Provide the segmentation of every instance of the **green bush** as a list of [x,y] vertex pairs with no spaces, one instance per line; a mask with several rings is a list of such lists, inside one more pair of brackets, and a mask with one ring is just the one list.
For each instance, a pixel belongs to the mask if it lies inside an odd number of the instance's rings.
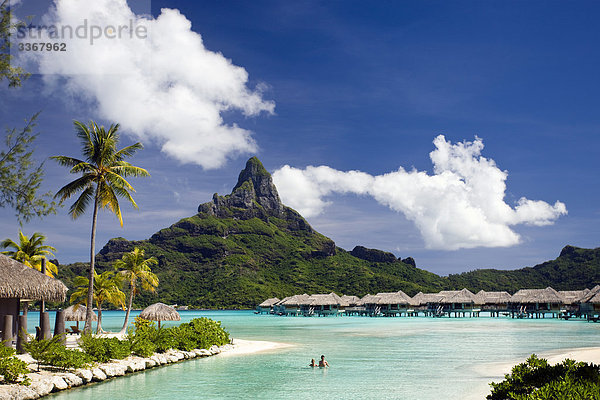
[[79,344],[83,351],[89,355],[94,361],[103,363],[115,359],[123,359],[127,357],[131,354],[131,343],[127,340],[120,340],[117,338],[105,338],[94,336],[91,334],[83,334],[79,340]]
[[64,370],[82,368],[87,366],[94,360],[87,354],[78,350],[67,349],[61,341],[62,337],[58,335],[50,339],[34,340],[24,345],[25,350],[38,362],[38,372],[41,364],[53,366]]
[[14,356],[15,350],[9,347],[6,347],[4,342],[0,342],[0,375],[2,375],[2,383],[9,384],[18,383],[22,385],[30,385],[30,380],[26,375],[29,371],[25,362],[20,360]]
[[147,357],[156,352],[164,352],[171,348],[181,350],[190,351],[197,348],[203,348],[207,349],[214,345],[220,346],[230,342],[229,334],[222,328],[220,322],[205,318],[198,318],[175,327],[165,328],[157,328],[154,322],[144,320],[137,318],[134,323],[135,329],[131,330],[129,334],[129,339],[132,351],[136,354],[143,357]]
[[577,362],[568,359],[559,364],[553,365],[548,364],[547,360],[538,358],[534,353],[524,362],[513,367],[511,373],[505,375],[505,380],[499,383],[491,383],[492,391],[487,397],[488,400],[503,400],[507,399],[522,400],[540,400],[544,399],[565,400],[585,399],[590,400],[600,400],[600,369],[599,365]]

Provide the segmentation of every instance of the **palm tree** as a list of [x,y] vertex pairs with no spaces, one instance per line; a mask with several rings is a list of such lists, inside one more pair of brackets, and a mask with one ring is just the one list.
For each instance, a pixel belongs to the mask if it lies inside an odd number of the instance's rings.
[[87,126],[79,121],[74,121],[75,128],[78,136],[82,143],[84,160],[66,156],[51,156],[60,164],[71,168],[70,172],[74,174],[82,174],[82,176],[69,183],[59,190],[55,197],[59,197],[61,202],[80,192],[80,196],[70,208],[69,213],[73,219],[82,215],[93,199],[93,207],[90,258],[90,267],[88,275],[89,286],[84,332],[91,331],[92,318],[93,286],[95,263],[95,240],[98,208],[107,208],[115,214],[123,227],[123,222],[118,197],[126,198],[136,209],[137,205],[130,194],[136,191],[125,178],[131,176],[149,176],[148,172],[142,168],[134,166],[123,160],[134,155],[143,146],[138,142],[119,150],[117,148],[119,137],[117,133],[119,125],[111,125],[108,131],[91,120]]
[[[13,250],[4,251],[0,252],[30,267],[41,271],[42,259],[46,257],[54,257],[53,251],[57,251],[54,247],[43,244],[47,237],[36,231],[30,239],[19,230],[19,242],[18,244],[8,238],[0,243],[0,248],[12,248]],[[47,261],[46,266],[46,274],[51,277],[58,273],[57,267],[54,263]]]
[[120,272],[118,272],[129,284],[130,291],[128,305],[124,323],[120,333],[125,333],[127,328],[129,317],[134,297],[140,290],[136,281],[141,280],[141,288],[153,292],[158,285],[159,281],[158,277],[152,272],[150,266],[158,264],[157,258],[153,257],[145,259],[144,251],[136,247],[134,250],[123,255],[122,259],[115,262],[114,267]]
[[[106,301],[111,304],[125,309],[125,295],[120,289],[121,284],[119,276],[115,275],[113,271],[106,271],[99,275],[94,270],[94,290],[93,295],[98,311],[98,320],[96,333],[104,333],[101,325],[102,321],[102,304]],[[74,279],[73,283],[77,288],[70,298],[70,303],[81,304],[86,304],[89,288],[89,281],[87,277],[82,276],[78,276]]]

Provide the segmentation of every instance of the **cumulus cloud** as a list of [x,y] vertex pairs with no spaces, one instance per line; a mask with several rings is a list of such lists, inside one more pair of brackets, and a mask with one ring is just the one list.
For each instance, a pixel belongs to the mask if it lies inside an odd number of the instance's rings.
[[521,198],[513,208],[505,202],[507,172],[499,169],[494,160],[481,156],[483,141],[478,137],[474,141],[452,144],[442,134],[434,139],[435,150],[429,154],[433,165],[433,174],[415,170],[408,171],[403,168],[383,175],[375,176],[359,171],[339,171],[326,166],[311,166],[301,169],[286,165],[274,172],[273,178],[283,201],[307,217],[318,215],[331,203],[326,197],[335,193],[351,193],[371,196],[379,203],[405,215],[407,219],[413,221],[420,232],[428,248],[453,250],[462,248],[511,246],[519,243],[520,237],[511,227],[518,224],[543,225],[552,224],[557,218],[567,213],[565,205],[558,200],[553,206],[543,201]]
[[[163,8],[157,18],[133,13],[125,0],[55,0],[54,8],[45,17],[44,26],[56,26],[54,37],[51,28],[42,33],[47,40],[66,43],[66,51],[35,52],[35,59],[48,84],[58,84],[78,98],[92,102],[100,118],[120,123],[126,132],[132,133],[143,141],[157,143],[165,153],[184,163],[194,163],[206,168],[217,168],[223,165],[229,157],[257,151],[257,146],[251,132],[235,124],[225,123],[222,114],[233,109],[247,116],[256,116],[262,112],[273,113],[275,103],[262,99],[263,84],[249,89],[247,70],[235,65],[222,54],[206,49],[201,36],[192,30],[191,22],[177,10]],[[72,36],[63,27],[76,28],[86,24],[87,28]],[[87,38],[80,37],[87,31]]]

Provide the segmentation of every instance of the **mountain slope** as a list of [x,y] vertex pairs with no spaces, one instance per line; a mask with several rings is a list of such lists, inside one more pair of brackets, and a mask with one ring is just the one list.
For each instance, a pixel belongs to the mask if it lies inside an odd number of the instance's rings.
[[[270,175],[255,156],[248,161],[231,194],[225,196],[213,195],[212,201],[200,205],[196,215],[181,220],[169,227],[161,230],[147,240],[131,241],[121,238],[111,239],[97,255],[99,271],[110,268],[113,262],[135,247],[143,248],[148,256],[155,256],[160,263],[153,269],[161,281],[156,295],[142,294],[135,298],[138,305],[143,306],[159,301],[199,307],[252,307],[268,297],[283,297],[294,294],[332,292],[362,296],[367,293],[402,290],[411,296],[419,291],[434,292],[445,289],[506,290],[512,293],[521,288],[540,288],[551,286],[558,290],[569,290],[589,288],[600,282],[600,249],[589,250],[566,246],[557,259],[534,266],[512,271],[485,269],[443,277],[415,267],[413,258],[398,259],[391,253],[357,246],[350,252],[337,247],[332,240],[315,231],[298,212],[282,204]],[[86,274],[87,265],[82,262],[60,267],[59,276],[70,288],[74,276]]]
[[[276,296],[280,297],[300,293],[331,292],[363,295],[369,292],[400,289],[413,294],[419,291],[438,291],[445,280],[432,273],[416,268],[412,259],[401,262],[393,254],[359,247],[353,251],[358,257],[336,246],[332,240],[315,231],[299,213],[282,204],[270,175],[257,158],[250,158],[230,196],[214,195],[212,201],[198,206],[198,214],[181,220],[169,227],[161,230],[147,240],[130,242],[122,238],[111,239],[97,255],[99,269],[109,268],[111,264],[136,246],[144,249],[147,255],[157,257],[159,264],[153,269],[161,280],[156,296],[144,294],[136,298],[140,306],[158,301],[205,307],[252,307],[268,297]],[[68,284],[74,275],[67,270],[82,269],[85,264],[77,264],[64,269],[60,276]]]
[[464,286],[472,290],[505,290],[512,293],[520,288],[543,288],[550,286],[558,290],[574,290],[592,287],[600,283],[600,248],[586,249],[569,246],[564,246],[558,258],[537,265],[516,270],[510,270],[482,269],[455,275],[449,275],[447,284],[454,287]]

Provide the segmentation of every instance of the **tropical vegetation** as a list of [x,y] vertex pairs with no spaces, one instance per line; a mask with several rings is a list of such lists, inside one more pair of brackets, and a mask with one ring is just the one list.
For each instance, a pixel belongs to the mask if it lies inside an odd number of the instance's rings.
[[71,206],[69,212],[74,219],[82,215],[92,201],[92,225],[90,255],[90,265],[88,273],[89,286],[85,328],[86,333],[91,331],[93,295],[93,284],[95,265],[95,241],[98,210],[107,208],[116,215],[122,227],[123,224],[121,210],[118,198],[124,198],[136,208],[137,206],[131,194],[135,190],[125,178],[130,177],[150,176],[145,169],[130,164],[124,160],[134,155],[143,146],[139,142],[121,149],[117,150],[119,139],[118,130],[120,125],[116,124],[111,125],[108,130],[92,121],[87,125],[78,121],[74,121],[75,128],[82,145],[83,160],[67,156],[57,156],[51,157],[61,165],[71,168],[70,172],[81,176],[61,188],[57,193],[55,197],[59,198],[61,203],[79,193],[79,197]]
[[[48,365],[66,370],[86,367],[96,362],[102,363],[118,359],[123,359],[133,354],[144,357],[150,357],[154,352],[163,353],[170,349],[190,351],[194,349],[208,349],[214,345],[220,346],[230,343],[229,333],[221,326],[220,322],[205,318],[198,318],[174,327],[164,328],[157,328],[154,322],[137,317],[134,324],[124,340],[95,336],[91,334],[83,334],[78,341],[81,350],[67,349],[63,343],[63,336],[57,335],[51,339],[33,340],[25,345],[25,350],[38,362],[38,371],[41,365]],[[5,375],[5,381],[10,378],[17,382],[19,374],[26,373],[13,366],[11,370],[13,375]],[[14,350],[9,354],[9,350],[0,349],[0,369],[5,364],[2,360],[10,355],[14,354]]]
[[[104,301],[116,307],[125,308],[125,295],[121,290],[121,279],[112,271],[106,271],[101,274],[97,274],[94,270],[94,289],[93,296],[98,312],[97,328],[96,333],[103,333],[102,324],[102,308]],[[70,297],[70,302],[76,304],[86,304],[88,298],[89,282],[88,278],[83,276],[77,276],[73,283],[76,288]]]
[[18,383],[22,385],[30,385],[30,380],[26,375],[29,371],[25,362],[13,356],[16,354],[14,349],[5,345],[5,342],[0,342],[0,371],[1,383],[8,384]]
[[151,292],[154,292],[159,283],[158,277],[152,272],[151,267],[159,262],[153,257],[146,259],[144,251],[134,247],[134,250],[123,255],[121,259],[115,262],[114,267],[119,275],[124,281],[128,283],[129,289],[129,299],[124,322],[121,333],[125,333],[128,323],[130,313],[135,295],[141,291],[141,289]]
[[524,362],[513,367],[511,373],[505,375],[505,379],[499,383],[491,383],[492,391],[487,397],[488,400],[543,400],[547,399],[560,400],[595,400],[600,399],[600,366],[583,362],[578,362],[568,359],[558,364],[550,365],[546,359],[539,358],[534,354]]
[[[19,231],[19,242],[17,243],[8,238],[0,243],[0,248],[10,248],[10,250],[0,252],[26,265],[39,271],[42,269],[42,259],[55,256],[51,251],[57,251],[54,247],[48,245],[44,245],[46,238],[43,234],[36,232],[30,237],[24,235],[22,231]],[[50,261],[46,261],[46,274],[51,277],[57,274],[58,270],[56,265]]]

